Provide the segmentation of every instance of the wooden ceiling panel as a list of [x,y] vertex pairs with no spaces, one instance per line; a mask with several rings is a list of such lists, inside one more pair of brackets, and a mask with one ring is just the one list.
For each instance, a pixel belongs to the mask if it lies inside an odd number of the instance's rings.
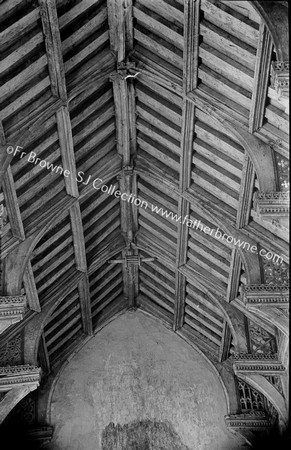
[[145,66],[153,68],[158,71],[160,67],[163,73],[168,73],[177,78],[182,78],[183,74],[183,6],[177,2],[158,1],[157,4],[151,1],[149,2],[142,0],[134,1],[133,16],[135,20],[134,31],[134,58],[139,58],[139,53],[144,54],[144,50],[148,51],[149,60],[144,59]]
[[77,180],[80,193],[85,186],[93,190],[93,180],[98,178],[103,179],[104,172],[121,170],[121,161],[117,154],[116,145],[116,136],[112,85],[108,81],[101,85],[99,89],[94,88],[94,86],[75,97],[70,104],[70,113],[72,124],[72,129],[74,148],[78,175]]
[[204,345],[216,354],[219,352],[223,334],[224,322],[224,317],[222,312],[205,293],[200,290],[193,282],[188,279],[186,286],[185,309],[183,329],[187,330],[194,341],[199,347]]
[[257,92],[259,83],[265,84],[265,80],[262,76],[265,72],[265,53],[269,52],[268,36],[255,10],[251,7],[243,7],[242,3],[236,7],[230,2],[222,2],[215,0],[201,0],[199,32],[201,37],[199,45],[199,52],[200,60],[198,68],[198,90],[206,100],[212,102],[234,120],[238,121],[246,126],[250,123],[250,126],[253,130],[253,118],[257,112],[258,108]]
[[25,154],[21,159],[20,152],[13,158],[11,165],[17,197],[25,232],[29,235],[38,228],[45,224],[43,217],[44,212],[48,215],[51,207],[52,211],[57,205],[57,199],[66,198],[65,182],[63,172],[68,168],[64,166],[61,155],[58,131],[55,116],[51,116],[32,138],[27,141],[27,144],[23,150]]
[[192,188],[194,192],[198,186],[228,206],[232,208],[233,212],[238,209],[238,203],[241,181],[244,153],[244,149],[231,138],[221,129],[218,131],[207,115],[198,110],[196,115],[197,119],[195,123],[195,134],[193,146],[192,171]]
[[[162,309],[173,321],[175,306],[175,272],[163,263],[161,263],[158,259],[152,262],[146,262],[142,263],[139,269],[139,292],[141,296],[141,303],[142,305],[147,299],[153,309],[155,306],[158,310]],[[143,256],[147,257],[150,255],[143,254]],[[171,316],[169,316],[170,312]]]
[[[91,306],[91,310],[93,325],[94,329],[102,324],[105,320],[109,318],[117,312],[127,308],[128,307],[123,292],[124,288],[122,268],[121,264],[110,264],[106,262],[100,265],[100,267],[92,272],[89,277]],[[119,259],[123,256],[119,253],[114,256],[115,259]]]
[[82,334],[82,325],[80,305],[78,293],[77,289],[74,289],[62,300],[54,311],[44,329],[44,333],[45,343],[51,366],[58,363],[69,355],[68,350],[71,350],[72,344],[76,343],[77,338]]
[[64,2],[58,2],[57,7],[64,63],[64,67],[66,75],[66,81],[68,92],[71,92],[73,88],[77,86],[81,78],[83,81],[99,69],[104,69],[105,65],[112,64],[112,56],[110,53],[109,32],[106,0],[94,0],[90,1],[84,0],[82,1]]
[[42,302],[46,292],[51,286],[57,283],[58,279],[70,269],[75,267],[73,239],[70,221],[68,213],[49,230],[45,233],[36,246],[34,250],[31,262],[36,285],[40,298],[40,302]]
[[[231,252],[231,245],[224,240],[223,241],[215,238],[215,234],[218,229],[217,236],[220,236],[219,232],[223,234],[224,231],[219,228],[217,224],[214,223],[194,208],[190,208],[190,217],[192,222],[189,228],[189,236],[187,256],[187,263],[197,274],[201,274],[202,277],[209,280],[209,287],[215,290],[218,285],[226,295],[230,270]],[[201,231],[205,229],[208,232]]]
[[9,128],[19,122],[22,116],[28,116],[39,105],[46,102],[51,96],[50,87],[50,82],[47,64],[47,59],[41,25],[39,9],[31,2],[13,2],[5,2],[1,5],[0,16],[1,65],[0,72],[1,97],[0,110],[0,116],[3,120],[4,132],[8,133]]

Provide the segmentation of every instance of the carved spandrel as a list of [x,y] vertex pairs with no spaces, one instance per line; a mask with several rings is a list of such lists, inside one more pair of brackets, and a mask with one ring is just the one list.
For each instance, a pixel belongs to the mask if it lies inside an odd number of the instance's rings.
[[278,98],[288,98],[289,96],[289,61],[273,61],[271,64],[271,86],[274,88],[278,95]]
[[280,186],[280,190],[283,192],[288,192],[290,188],[289,175],[289,160],[276,152],[275,155],[275,159],[278,173],[278,177]]
[[255,285],[246,285],[241,288],[243,299],[247,309],[252,306],[276,306],[282,308],[289,308],[289,266],[284,261],[280,262],[276,262],[262,257],[263,280],[265,284]]
[[28,395],[23,398],[5,419],[2,426],[6,426],[13,425],[16,427],[20,425],[33,426],[36,422],[36,391],[33,391]]
[[266,355],[275,354],[277,350],[276,338],[261,327],[249,320],[249,331],[250,341],[251,353],[254,355]]
[[268,285],[289,286],[289,265],[284,262],[280,263],[281,262],[275,262],[265,259],[267,258],[262,258],[263,272],[264,280],[264,284]]
[[5,345],[0,348],[0,366],[13,365],[21,364],[22,362],[22,352],[21,348],[22,340],[21,334],[19,334],[12,339],[5,343]]
[[22,320],[26,309],[27,300],[26,302],[26,296],[0,296],[0,334],[13,324],[18,322]]
[[277,375],[264,375],[264,376],[277,390],[281,395],[284,395],[283,390],[281,379],[281,377]]
[[259,411],[265,412],[265,400],[263,395],[255,390],[242,380],[237,380],[238,391],[239,395],[239,401],[241,413],[251,413]]

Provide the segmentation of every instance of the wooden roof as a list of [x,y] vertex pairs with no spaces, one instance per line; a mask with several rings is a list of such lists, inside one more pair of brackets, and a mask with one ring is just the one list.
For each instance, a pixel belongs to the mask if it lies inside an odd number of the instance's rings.
[[[21,322],[8,329],[1,337],[4,341],[18,334],[34,318],[43,313],[41,349],[49,368],[69,355],[80,341],[126,309],[138,307],[160,318],[219,361],[230,349],[229,329],[220,304],[236,300],[238,310],[244,312],[238,286],[247,280],[247,269],[235,245],[180,223],[186,215],[210,228],[261,246],[282,256],[289,263],[285,230],[262,219],[253,205],[253,193],[261,189],[258,173],[246,148],[233,130],[242,130],[257,141],[257,145],[271,145],[275,161],[276,191],[288,190],[278,164],[288,160],[288,116],[284,105],[270,84],[270,61],[276,59],[269,31],[250,2],[207,0],[196,1],[170,0],[138,0],[134,1],[94,0],[5,0],[0,2],[0,40],[1,44],[0,83],[0,135],[3,148],[22,146],[21,151],[10,157],[10,165],[5,173],[0,201],[5,207],[7,218],[2,234],[2,257],[8,267],[14,267],[3,282],[2,294],[26,294],[30,308]],[[96,178],[128,195],[132,193],[148,207],[137,206],[100,190],[101,183],[92,185]],[[180,221],[153,211],[155,206],[181,217]],[[68,174],[47,168],[46,163],[68,170]],[[120,264],[109,261],[136,259],[136,264]],[[270,333],[275,334],[275,327],[257,319]],[[16,274],[23,269],[20,286],[15,286]]]

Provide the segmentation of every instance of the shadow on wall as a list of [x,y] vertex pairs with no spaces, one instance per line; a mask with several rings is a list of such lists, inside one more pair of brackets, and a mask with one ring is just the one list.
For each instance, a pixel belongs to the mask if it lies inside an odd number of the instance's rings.
[[103,431],[102,434],[102,450],[190,450],[190,448],[183,444],[180,437],[175,431],[172,425],[168,422],[158,422],[154,420],[138,420],[122,426],[119,424],[109,423]]

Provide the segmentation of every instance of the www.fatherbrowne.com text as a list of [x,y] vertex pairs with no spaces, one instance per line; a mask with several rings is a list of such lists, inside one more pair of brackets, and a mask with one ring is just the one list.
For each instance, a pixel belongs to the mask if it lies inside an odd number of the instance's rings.
[[[86,186],[92,183],[92,187],[96,190],[100,190],[109,195],[113,195],[117,198],[121,198],[121,200],[126,201],[136,206],[146,209],[150,208],[152,212],[160,215],[165,218],[176,222],[198,231],[201,231],[211,236],[216,239],[220,239],[239,248],[250,251],[259,255],[267,259],[279,264],[283,262],[283,257],[276,254],[270,251],[268,252],[264,249],[258,249],[256,245],[252,245],[247,242],[222,232],[219,227],[213,228],[203,225],[200,220],[193,220],[193,217],[188,216],[182,217],[172,212],[152,204],[149,205],[148,202],[137,197],[131,193],[129,194],[118,190],[116,185],[110,185],[110,187],[103,183],[103,180],[99,178],[93,178],[92,175],[86,176],[83,171],[79,171],[76,176],[76,181]],[[36,153],[32,151],[27,155],[27,153],[22,151],[24,148],[19,146],[15,147],[10,146],[6,148],[8,154],[18,155],[21,159],[26,156],[28,162],[64,176],[64,177],[68,177],[72,176],[69,170],[65,169],[61,166],[58,166],[41,159],[37,157]]]

